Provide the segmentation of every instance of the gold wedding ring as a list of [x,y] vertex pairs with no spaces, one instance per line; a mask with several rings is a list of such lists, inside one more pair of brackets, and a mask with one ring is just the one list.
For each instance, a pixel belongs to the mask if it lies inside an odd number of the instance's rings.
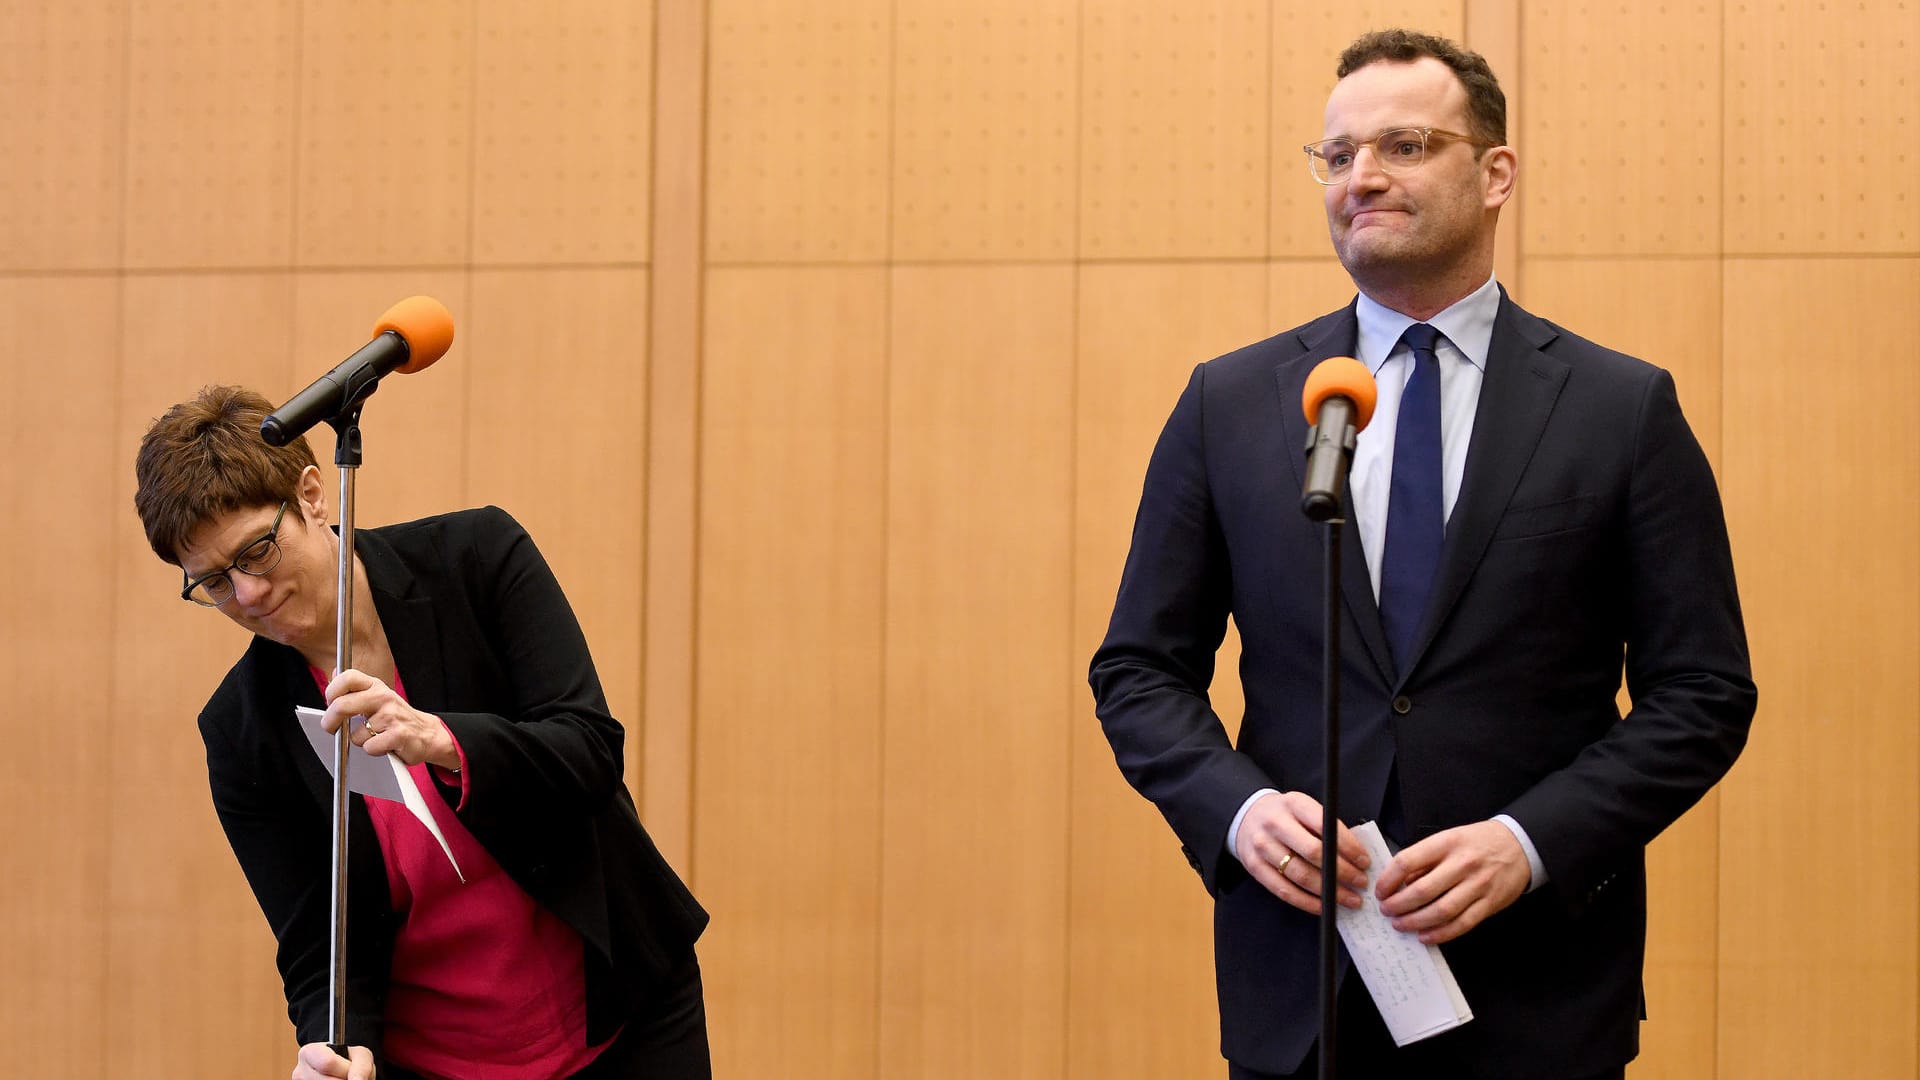
[[1286,868],[1295,856],[1294,852],[1288,851],[1276,865],[1277,871],[1283,875]]

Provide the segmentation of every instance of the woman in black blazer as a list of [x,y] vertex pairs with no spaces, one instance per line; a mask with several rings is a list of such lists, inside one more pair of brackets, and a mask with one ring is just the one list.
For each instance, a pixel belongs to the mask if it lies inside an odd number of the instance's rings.
[[[213,799],[227,837],[275,934],[289,1013],[301,1044],[294,1077],[396,1077],[709,1077],[702,984],[692,947],[708,918],[647,837],[623,782],[622,728],[609,711],[582,633],[561,588],[525,531],[506,512],[490,507],[357,532],[352,668],[334,675],[337,546],[320,471],[304,438],[274,449],[257,436],[270,404],[251,390],[211,386],[155,421],[138,451],[136,506],[156,555],[184,570],[183,597],[214,608],[257,635],[200,713]],[[331,777],[294,720],[295,706],[325,707],[328,731],[347,719],[354,743],[407,764],[454,856],[398,803],[352,797],[349,822],[348,1060],[328,1051]]]

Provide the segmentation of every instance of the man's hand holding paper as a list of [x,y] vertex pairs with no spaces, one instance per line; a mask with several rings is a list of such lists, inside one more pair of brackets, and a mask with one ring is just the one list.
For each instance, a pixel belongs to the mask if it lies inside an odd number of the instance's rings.
[[1439,944],[1454,940],[1515,901],[1527,890],[1531,872],[1527,856],[1510,829],[1496,821],[1485,821],[1441,831],[1400,851],[1381,873],[1375,890],[1382,914],[1390,918],[1396,930],[1417,933],[1422,943]]

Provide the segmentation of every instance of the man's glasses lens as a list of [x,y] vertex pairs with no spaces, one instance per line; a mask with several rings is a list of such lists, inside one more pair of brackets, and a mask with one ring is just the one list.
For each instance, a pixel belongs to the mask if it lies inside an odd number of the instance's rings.
[[[1415,127],[1384,132],[1370,142],[1380,169],[1391,173],[1403,172],[1414,168],[1423,163],[1428,133]],[[1350,175],[1360,145],[1351,140],[1333,139],[1305,146],[1314,178],[1325,185],[1343,181]]]

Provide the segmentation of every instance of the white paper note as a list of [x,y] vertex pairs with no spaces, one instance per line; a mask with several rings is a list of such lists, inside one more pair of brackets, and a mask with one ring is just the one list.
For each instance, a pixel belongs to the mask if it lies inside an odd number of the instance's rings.
[[1392,858],[1376,823],[1369,822],[1351,830],[1363,843],[1371,863],[1361,909],[1337,908],[1337,926],[1350,956],[1398,1047],[1450,1030],[1472,1020],[1472,1014],[1439,947],[1420,943],[1417,934],[1395,930],[1380,908],[1373,889]]
[[[376,757],[367,753],[361,746],[350,744],[347,763],[349,790],[368,796],[401,803],[430,831],[463,884],[464,878],[447,842],[408,769],[398,758],[390,755]],[[326,732],[322,726],[323,711],[297,705],[296,715],[312,747],[332,776],[335,754],[335,736]],[[348,722],[355,728],[365,726],[365,717],[355,716]]]

